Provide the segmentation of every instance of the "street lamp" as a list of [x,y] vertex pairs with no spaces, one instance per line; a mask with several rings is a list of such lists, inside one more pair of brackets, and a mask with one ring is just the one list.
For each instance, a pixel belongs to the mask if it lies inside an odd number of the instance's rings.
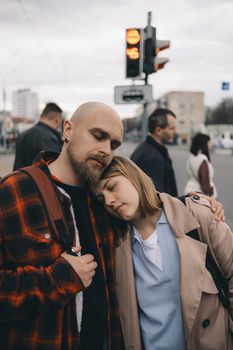
[[3,109],[3,113],[5,116],[6,102],[6,79],[13,74],[19,70],[17,70],[15,69],[11,71],[3,77],[2,82],[2,93]]

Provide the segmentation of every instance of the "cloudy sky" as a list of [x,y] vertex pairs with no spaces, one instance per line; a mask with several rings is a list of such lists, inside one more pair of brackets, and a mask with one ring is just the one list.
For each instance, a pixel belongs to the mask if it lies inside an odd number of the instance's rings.
[[[154,99],[169,91],[180,90],[205,91],[205,105],[214,106],[224,98],[232,96],[233,80],[233,0],[68,0],[0,0],[0,84],[6,88],[7,106],[11,108],[11,92],[17,89],[28,88],[38,93],[41,106],[48,101],[55,101],[65,110],[71,113],[81,103],[91,100],[98,100],[108,103],[118,110],[122,117],[133,116],[138,105],[114,105],[114,85],[131,85],[131,79],[125,79],[125,29],[131,27],[145,28],[147,22],[147,13],[152,10],[152,25],[157,28],[157,38],[171,40],[171,48],[161,52],[160,56],[169,57],[170,61],[163,70],[149,76],[149,83],[153,85]],[[231,91],[221,91],[221,81],[230,81]],[[1,87],[0,110],[3,103]]]

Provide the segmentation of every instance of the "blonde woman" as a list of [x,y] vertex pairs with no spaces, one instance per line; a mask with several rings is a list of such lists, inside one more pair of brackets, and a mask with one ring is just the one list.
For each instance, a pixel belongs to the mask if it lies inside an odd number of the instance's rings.
[[[132,162],[124,157],[116,156],[109,167],[105,170],[99,183],[93,190],[98,201],[102,202],[106,209],[114,218],[118,232],[118,247],[116,251],[116,276],[117,292],[124,339],[126,349],[144,350],[206,350],[212,349],[217,350],[232,349],[231,334],[231,319],[233,300],[233,235],[226,223],[216,221],[213,214],[209,209],[209,202],[198,197],[186,198],[186,207],[177,199],[163,193],[157,193],[151,180]],[[220,268],[228,283],[230,309],[225,308],[219,298],[217,286],[205,265],[207,249],[209,249],[213,258]],[[190,231],[198,229],[200,241],[195,240],[187,235]]]

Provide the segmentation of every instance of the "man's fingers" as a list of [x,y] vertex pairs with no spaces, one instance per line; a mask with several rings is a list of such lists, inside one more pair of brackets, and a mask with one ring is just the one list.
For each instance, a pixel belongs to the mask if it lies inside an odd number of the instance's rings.
[[65,252],[60,255],[67,260],[71,265],[82,281],[84,286],[87,288],[90,285],[95,274],[95,271],[97,267],[97,264],[92,254],[87,254],[80,256],[76,256],[70,255]]
[[81,256],[80,257],[80,262],[83,263],[92,263],[90,262],[94,261],[94,256],[91,254],[86,254]]
[[94,261],[90,263],[88,263],[86,269],[87,267],[87,272],[89,272],[94,271],[97,267],[97,263]]
[[216,220],[219,221],[225,221],[225,216],[223,204],[219,202],[215,199],[214,198],[211,202],[211,209],[214,214]]

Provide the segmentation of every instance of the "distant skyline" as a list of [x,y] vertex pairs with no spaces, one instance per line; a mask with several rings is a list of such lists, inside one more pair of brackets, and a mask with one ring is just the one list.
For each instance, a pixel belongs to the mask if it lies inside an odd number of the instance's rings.
[[[71,114],[77,106],[86,101],[97,100],[110,104],[123,117],[133,116],[139,105],[114,105],[114,85],[131,85],[131,79],[125,79],[125,29],[131,27],[145,28],[147,21],[147,12],[152,11],[152,24],[157,30],[157,38],[171,41],[170,49],[162,51],[159,56],[171,59],[164,69],[149,76],[149,83],[153,85],[153,95],[155,99],[170,91],[203,91],[205,95],[205,104],[212,107],[226,97],[232,97],[233,79],[233,0],[162,0],[127,0],[91,0],[87,2],[79,0],[0,0],[0,39],[1,45],[0,68],[0,111],[3,106],[3,90],[5,86],[7,107],[11,107],[11,95],[14,90],[28,88],[38,93],[41,107],[48,101],[55,101],[66,111]],[[231,86],[230,92],[221,90],[221,81],[229,81]]]

